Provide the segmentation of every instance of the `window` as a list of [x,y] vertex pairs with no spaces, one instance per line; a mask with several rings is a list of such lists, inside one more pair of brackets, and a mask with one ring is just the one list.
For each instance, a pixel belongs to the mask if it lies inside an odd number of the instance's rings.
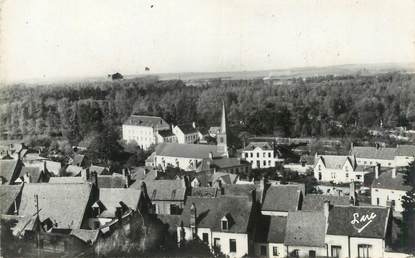
[[310,250],[309,253],[309,258],[315,258],[316,256],[316,251],[312,250]]
[[222,230],[228,230],[228,221],[224,220],[222,220]]
[[391,200],[391,206],[394,207],[395,207],[395,200]]
[[220,238],[214,238],[214,247],[220,249]]
[[271,160],[269,160],[268,163],[269,166],[271,166]]
[[348,178],[349,176],[348,172],[347,174],[346,172],[345,177]]
[[271,152],[269,152],[268,155],[269,158],[271,158]]
[[265,167],[266,165],[266,161],[264,159],[263,164]]
[[229,240],[230,252],[236,252],[237,248],[236,250],[237,247],[236,246],[236,241],[235,239],[231,239]]
[[250,155],[251,159],[253,157],[253,153],[251,151]]
[[152,200],[154,200],[156,196],[157,192],[157,190],[153,190],[152,195],[151,201]]
[[370,253],[371,245],[361,244],[359,244],[358,247],[358,258],[368,258],[370,257]]
[[294,250],[290,253],[290,257],[294,258],[298,258],[299,256],[299,251],[300,250],[296,249]]
[[178,206],[180,205],[172,204],[170,206],[170,214],[173,215],[180,215],[182,211],[182,209]]
[[279,256],[278,249],[275,245],[272,250],[273,250],[273,256]]
[[94,229],[98,229],[100,226],[100,222],[98,221],[94,221]]
[[322,173],[320,171],[318,174],[318,180],[322,180]]
[[208,233],[204,233],[203,232],[202,237],[203,242],[208,243],[209,242],[208,239],[209,238]]
[[260,248],[260,255],[262,256],[266,256],[267,254],[267,246],[263,245],[261,245]]
[[263,155],[264,159],[266,157],[266,153],[264,151]]
[[335,245],[331,246],[331,256],[336,258],[340,257],[341,251],[341,246],[333,246]]
[[259,153],[257,153],[257,158],[259,158]]
[[381,199],[377,198],[376,199],[377,206],[381,205],[380,204],[380,200]]
[[220,143],[223,143],[224,142],[224,138],[222,137],[220,137]]
[[245,154],[245,158],[248,158],[248,155],[250,154],[246,153]]
[[261,167],[260,166],[260,162],[261,161],[257,160],[257,168]]

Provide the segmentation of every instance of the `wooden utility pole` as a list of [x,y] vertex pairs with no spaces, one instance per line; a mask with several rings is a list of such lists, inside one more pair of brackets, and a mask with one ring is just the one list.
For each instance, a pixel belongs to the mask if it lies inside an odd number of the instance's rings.
[[[37,256],[40,257],[40,230],[39,226],[41,225],[38,225],[36,229],[37,233],[37,237],[36,235],[37,241]],[[36,193],[34,196],[36,211],[36,221],[38,220],[39,216],[39,203],[38,196]]]

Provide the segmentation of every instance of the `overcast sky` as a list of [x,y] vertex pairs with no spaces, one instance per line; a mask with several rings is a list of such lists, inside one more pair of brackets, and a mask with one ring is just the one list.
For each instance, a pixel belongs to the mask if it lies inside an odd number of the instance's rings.
[[142,74],[147,65],[153,73],[229,71],[272,69],[309,66],[319,66],[358,63],[399,62],[415,62],[415,0],[366,0],[362,1],[338,0],[165,0],[4,0],[1,7],[1,77],[9,81],[37,78],[49,79],[67,77],[101,76],[118,71],[124,74]]

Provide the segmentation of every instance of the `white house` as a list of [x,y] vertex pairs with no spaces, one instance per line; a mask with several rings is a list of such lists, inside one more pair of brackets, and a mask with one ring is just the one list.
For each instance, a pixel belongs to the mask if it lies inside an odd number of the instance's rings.
[[202,138],[202,134],[200,132],[196,127],[196,126],[195,122],[191,123],[187,123],[174,126],[173,126],[172,130],[173,134],[177,137],[177,142],[181,144],[190,144],[199,142]]
[[178,141],[177,136],[170,130],[164,130],[162,131],[157,131],[156,133],[157,143],[165,143],[163,142],[170,143],[177,143]]
[[385,249],[387,242],[390,225],[389,208],[357,206],[335,206],[330,208],[328,220],[327,232],[325,239],[327,256],[340,258],[353,257],[360,257],[364,258],[375,257],[389,257],[385,255]]
[[395,148],[387,147],[383,147],[379,145],[375,147],[352,146],[352,144],[350,154],[355,155],[358,165],[373,165],[377,163],[384,167],[398,167],[407,166],[410,162],[414,161],[415,151],[415,145],[399,145]]
[[402,197],[412,188],[408,185],[404,184],[403,174],[397,172],[397,168],[393,168],[387,171],[380,174],[378,169],[375,174],[375,178],[372,183],[371,188],[371,204],[379,206],[392,207],[394,211],[399,212],[399,213],[403,211],[402,204]]
[[194,197],[190,196],[187,201],[182,214],[180,218],[181,226],[177,227],[178,241],[186,241],[198,238],[204,242],[213,250],[217,249],[229,257],[242,257],[252,252],[253,246],[253,240],[249,238],[252,233],[249,226],[251,221],[252,203],[247,196],[222,196],[215,198]]
[[152,116],[132,115],[122,124],[122,139],[128,142],[135,141],[142,149],[146,149],[153,144],[157,144],[157,136],[156,138],[157,131],[170,130],[170,125],[160,117]]
[[251,168],[264,168],[275,167],[278,162],[283,162],[283,159],[279,158],[278,154],[270,143],[266,142],[252,142],[242,150],[242,158],[251,163]]
[[374,167],[358,166],[354,157],[354,156],[323,155],[322,155],[316,156],[316,160],[314,168],[314,176],[318,181],[339,183],[362,182],[364,181],[364,175],[373,171]]

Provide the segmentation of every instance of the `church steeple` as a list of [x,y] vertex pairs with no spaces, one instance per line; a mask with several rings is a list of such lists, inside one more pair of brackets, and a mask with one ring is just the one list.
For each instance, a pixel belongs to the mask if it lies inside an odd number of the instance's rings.
[[223,101],[222,104],[222,111],[221,122],[220,131],[217,135],[217,151],[223,156],[229,157],[227,143],[227,133],[226,114],[225,105]]

